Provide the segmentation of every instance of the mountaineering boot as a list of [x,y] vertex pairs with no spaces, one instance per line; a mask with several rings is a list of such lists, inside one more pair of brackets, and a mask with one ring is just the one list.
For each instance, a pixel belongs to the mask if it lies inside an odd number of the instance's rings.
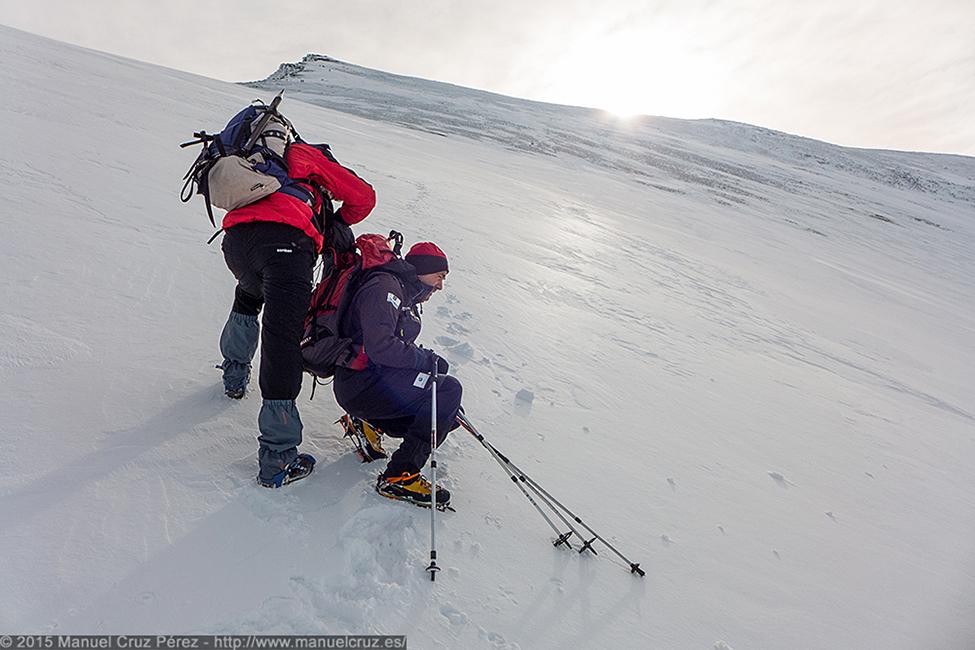
[[251,364],[241,364],[225,359],[223,363],[215,367],[223,371],[223,378],[225,393],[228,398],[240,400],[244,397],[250,379],[251,369]]
[[382,446],[382,433],[367,422],[345,413],[339,420],[345,431],[345,437],[351,438],[356,448],[356,452],[362,461],[366,463],[379,459],[383,459],[389,456]]
[[242,399],[246,391],[246,383],[245,386],[236,387],[230,388],[226,388],[225,391],[226,396],[232,399]]
[[269,488],[279,488],[287,484],[297,481],[306,477],[311,474],[315,467],[316,460],[311,454],[301,453],[282,470],[269,479],[264,479],[259,476],[257,480],[262,487]]
[[[404,472],[398,475],[388,475],[384,472],[377,477],[376,492],[385,497],[409,502],[421,507],[430,507],[431,501],[431,484],[419,473]],[[436,506],[440,510],[448,509],[450,501],[450,491],[437,486]]]

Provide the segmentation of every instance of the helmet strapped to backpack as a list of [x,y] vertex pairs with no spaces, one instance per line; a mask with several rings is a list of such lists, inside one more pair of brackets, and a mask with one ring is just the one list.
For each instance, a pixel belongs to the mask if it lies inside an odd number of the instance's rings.
[[198,139],[179,145],[183,148],[202,143],[203,150],[184,177],[185,182],[181,195],[182,202],[189,202],[196,193],[204,196],[210,222],[215,225],[212,206],[229,211],[255,202],[277,191],[289,194],[310,205],[314,199],[306,189],[298,185],[289,177],[285,159],[286,150],[289,144],[299,138],[290,122],[276,110],[283,96],[280,91],[269,106],[260,102],[247,107],[234,116],[219,134],[211,134],[201,131],[193,134]]

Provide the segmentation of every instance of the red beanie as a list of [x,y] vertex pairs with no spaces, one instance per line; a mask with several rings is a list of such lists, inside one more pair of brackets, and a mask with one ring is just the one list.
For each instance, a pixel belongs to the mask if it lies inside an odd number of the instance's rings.
[[423,275],[448,271],[448,262],[445,253],[437,246],[430,242],[420,242],[413,245],[405,257],[406,261],[416,268],[417,275]]

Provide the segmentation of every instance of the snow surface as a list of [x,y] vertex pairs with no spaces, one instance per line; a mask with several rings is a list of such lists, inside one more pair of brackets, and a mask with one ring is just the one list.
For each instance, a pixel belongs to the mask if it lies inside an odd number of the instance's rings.
[[[592,111],[540,104],[371,71],[312,55],[280,71],[258,91],[0,29],[3,206],[0,279],[0,633],[406,633],[411,648],[975,648],[975,488],[971,464],[975,458],[975,261],[975,158],[848,149],[743,124],[654,118],[618,123]],[[649,573],[640,580],[605,550],[595,558],[552,547],[549,528],[474,439],[457,431],[438,454],[458,511],[437,517],[441,572],[436,584],[428,580],[429,513],[380,498],[371,490],[377,466],[359,464],[333,424],[340,412],[326,390],[299,398],[308,450],[320,458],[313,478],[277,492],[255,487],[257,395],[233,402],[220,390],[217,341],[234,289],[199,202],[178,202],[179,179],[195,155],[176,146],[198,128],[217,129],[240,105],[288,87],[283,108],[310,141],[323,141],[378,189],[379,206],[358,232],[403,230],[410,241],[435,239],[450,255],[452,276],[427,308],[422,342],[445,352],[464,387],[466,411],[487,437]]]

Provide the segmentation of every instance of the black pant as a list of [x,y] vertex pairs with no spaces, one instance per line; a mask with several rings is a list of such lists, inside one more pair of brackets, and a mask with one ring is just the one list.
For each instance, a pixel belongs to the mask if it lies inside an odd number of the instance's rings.
[[[426,463],[431,453],[431,430],[432,400],[431,381],[417,380],[421,375],[430,375],[419,370],[371,366],[360,372],[337,368],[334,383],[335,397],[339,404],[352,415],[368,421],[390,436],[403,438],[401,445],[391,457],[386,473],[390,475],[419,472]],[[437,447],[443,442],[449,432],[458,426],[456,419],[461,403],[462,387],[457,379],[448,375],[440,375],[437,388]]]
[[310,303],[314,263],[317,253],[314,242],[300,230],[282,223],[270,222],[254,222],[234,226],[226,231],[222,246],[227,265],[237,280],[233,311],[246,315],[256,316],[263,310],[259,383],[263,399],[268,400],[294,400],[300,392],[303,368],[300,344],[305,317]]

